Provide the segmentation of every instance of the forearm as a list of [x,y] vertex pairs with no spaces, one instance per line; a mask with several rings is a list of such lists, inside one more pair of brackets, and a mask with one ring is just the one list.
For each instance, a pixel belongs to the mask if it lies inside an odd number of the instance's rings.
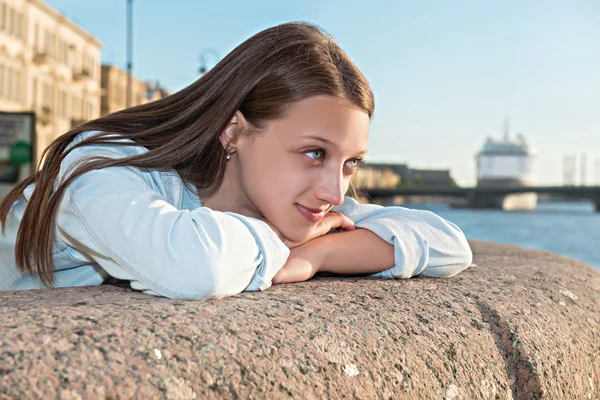
[[319,241],[319,245],[322,255],[319,270],[339,274],[370,274],[379,272],[390,268],[394,266],[394,247],[369,230],[365,229],[359,229],[352,231],[340,232],[323,236],[313,240]]

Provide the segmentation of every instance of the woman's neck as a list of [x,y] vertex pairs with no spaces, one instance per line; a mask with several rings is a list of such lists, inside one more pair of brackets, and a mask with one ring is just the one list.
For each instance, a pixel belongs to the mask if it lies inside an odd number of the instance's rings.
[[250,217],[261,219],[265,218],[247,198],[238,180],[233,176],[232,172],[233,168],[228,168],[221,184],[217,191],[209,196],[203,195],[202,191],[198,190],[198,193],[201,205],[216,211],[227,212],[231,212]]

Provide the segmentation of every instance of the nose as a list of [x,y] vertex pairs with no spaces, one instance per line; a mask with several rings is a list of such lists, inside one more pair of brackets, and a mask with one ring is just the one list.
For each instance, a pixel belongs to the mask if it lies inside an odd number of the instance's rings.
[[345,194],[347,187],[347,183],[344,177],[342,170],[328,171],[323,171],[320,181],[316,189],[315,194],[318,199],[334,206],[339,206],[343,204]]

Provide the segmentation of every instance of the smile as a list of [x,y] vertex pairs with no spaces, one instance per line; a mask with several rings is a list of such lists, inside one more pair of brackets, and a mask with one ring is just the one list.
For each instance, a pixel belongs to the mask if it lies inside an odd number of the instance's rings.
[[322,211],[316,212],[312,210],[306,208],[296,203],[297,204],[295,204],[300,213],[308,220],[316,223],[322,220],[326,212]]

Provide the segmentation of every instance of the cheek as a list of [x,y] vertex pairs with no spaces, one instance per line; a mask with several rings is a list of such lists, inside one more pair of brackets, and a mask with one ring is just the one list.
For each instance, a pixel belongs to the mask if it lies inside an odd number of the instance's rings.
[[262,160],[252,165],[252,172],[257,188],[261,188],[262,191],[270,193],[274,197],[281,198],[298,195],[297,191],[302,189],[303,182],[309,181],[306,176],[306,172],[291,160],[287,159],[279,160]]
[[268,218],[275,215],[289,196],[288,189],[289,185],[286,178],[287,173],[282,165],[269,160],[259,159],[255,161],[242,166],[240,173],[245,191],[248,198],[260,212]]
[[294,215],[294,202],[300,202],[306,199],[306,195],[310,190],[317,177],[311,176],[310,170],[302,167],[299,163],[294,164],[292,160],[278,160],[278,162],[266,162],[262,160],[245,168],[243,178],[247,196],[261,214],[265,216],[268,220],[284,229],[290,224],[295,224],[295,219],[290,217]]

